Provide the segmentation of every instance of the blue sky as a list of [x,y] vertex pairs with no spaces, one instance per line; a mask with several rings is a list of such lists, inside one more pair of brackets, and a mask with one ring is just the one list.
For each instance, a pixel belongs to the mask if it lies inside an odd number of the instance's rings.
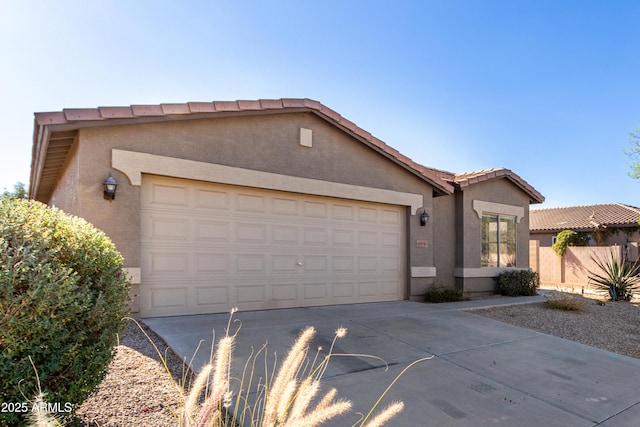
[[419,163],[457,173],[497,167],[510,168],[548,198],[539,208],[617,202],[640,206],[640,182],[629,177],[630,160],[622,151],[629,146],[629,132],[640,127],[640,1],[491,0],[393,1],[189,1],[90,1],[0,0],[0,118],[3,130],[0,160],[0,189],[11,189],[18,180],[28,184],[33,130],[33,113],[71,108],[200,101],[295,97],[318,100]]

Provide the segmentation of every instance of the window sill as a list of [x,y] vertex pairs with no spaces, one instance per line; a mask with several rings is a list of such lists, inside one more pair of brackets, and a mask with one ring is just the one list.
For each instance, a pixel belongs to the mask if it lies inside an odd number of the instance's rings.
[[454,268],[454,277],[463,278],[487,278],[496,277],[500,274],[506,271],[529,270],[528,268],[508,267],[503,268],[501,267],[482,267],[478,268]]

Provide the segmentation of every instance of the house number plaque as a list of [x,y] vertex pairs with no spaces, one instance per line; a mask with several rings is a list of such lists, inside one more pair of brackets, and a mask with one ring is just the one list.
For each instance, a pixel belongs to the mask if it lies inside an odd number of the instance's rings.
[[416,247],[419,248],[427,248],[428,246],[428,241],[426,240],[416,240]]

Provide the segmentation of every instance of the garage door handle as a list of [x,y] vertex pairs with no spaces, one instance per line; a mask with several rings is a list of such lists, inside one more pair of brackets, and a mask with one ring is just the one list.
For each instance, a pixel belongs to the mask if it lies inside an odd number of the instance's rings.
[[303,262],[297,262],[298,267],[299,266],[303,266]]

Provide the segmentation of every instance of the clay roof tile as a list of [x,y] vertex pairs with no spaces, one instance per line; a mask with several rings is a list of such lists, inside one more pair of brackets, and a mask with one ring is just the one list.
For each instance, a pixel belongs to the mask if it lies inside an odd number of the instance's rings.
[[163,116],[164,113],[160,105],[132,105],[131,108],[135,116]]
[[188,104],[179,104],[172,103],[168,104],[161,104],[161,109],[165,115],[175,115],[190,114],[191,112],[189,108]]
[[132,107],[99,107],[98,110],[101,117],[105,119],[126,118],[133,118],[135,117],[131,108]]
[[304,99],[298,99],[284,98],[286,99],[282,99],[282,103],[283,107],[288,108],[304,108],[305,104]]
[[341,118],[341,115],[333,110],[323,105],[322,105],[319,111],[323,114],[336,122],[339,122]]
[[63,109],[64,116],[69,122],[81,121],[102,120],[103,118],[100,114],[99,110],[94,108],[88,109]]
[[259,100],[262,109],[282,109],[283,107],[282,101],[281,99],[273,100],[268,100],[262,99],[264,100]]
[[216,111],[240,111],[240,107],[239,109],[238,104],[236,101],[215,101],[214,104]]
[[194,114],[209,114],[213,115],[223,112],[257,111],[293,109],[308,109],[324,119],[348,130],[355,136],[374,149],[379,151],[414,173],[425,178],[441,194],[450,194],[454,189],[454,182],[461,188],[471,184],[501,176],[506,176],[531,195],[532,201],[540,202],[545,199],[535,189],[509,170],[495,169],[456,175],[449,172],[426,167],[415,162],[373,135],[319,102],[311,99],[271,99],[228,101],[173,103],[157,105],[133,105],[129,107],[103,107],[92,109],[66,109],[61,112],[36,113],[36,126],[41,127],[33,133],[41,134],[42,126],[65,125],[79,121],[103,121],[113,119],[135,119],[141,117],[158,117],[153,120],[171,120],[170,116]]
[[211,113],[216,112],[215,107],[213,102],[189,102],[188,105],[189,108],[192,113]]
[[36,123],[39,125],[46,125],[63,124],[67,122],[64,112],[46,112],[44,113],[36,113],[35,116]]
[[238,100],[238,105],[241,110],[260,110],[263,108],[262,107],[259,101],[255,100]]

